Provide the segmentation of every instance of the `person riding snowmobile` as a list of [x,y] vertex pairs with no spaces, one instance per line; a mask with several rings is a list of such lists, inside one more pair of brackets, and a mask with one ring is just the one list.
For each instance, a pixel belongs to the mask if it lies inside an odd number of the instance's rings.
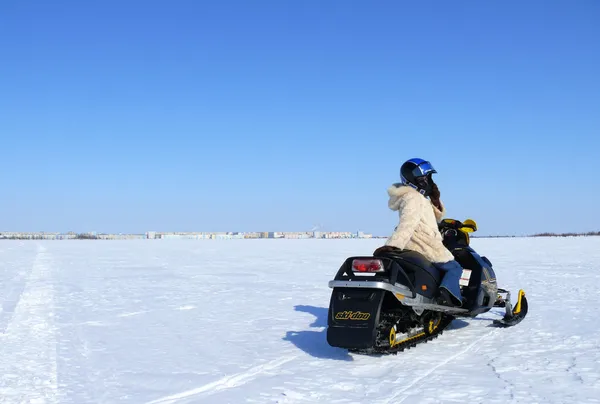
[[376,250],[375,254],[395,249],[410,250],[420,253],[444,274],[440,287],[440,296],[445,303],[454,306],[462,306],[462,299],[459,282],[463,269],[451,253],[444,245],[437,224],[444,217],[445,209],[441,201],[439,189],[432,179],[432,175],[437,172],[433,167],[430,162],[419,158],[413,158],[405,162],[401,167],[400,173],[402,182],[394,184],[388,188],[389,199],[388,204],[390,209],[399,213],[399,223],[392,234],[387,240],[384,246]]

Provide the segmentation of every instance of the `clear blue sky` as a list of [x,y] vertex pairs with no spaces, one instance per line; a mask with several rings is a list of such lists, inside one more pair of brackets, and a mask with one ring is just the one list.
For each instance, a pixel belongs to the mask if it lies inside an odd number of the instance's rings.
[[398,180],[400,163],[411,157],[430,159],[439,172],[436,178],[450,217],[477,219],[481,234],[600,230],[600,23],[600,1],[554,1],[300,1],[28,1],[6,0],[0,4],[0,230],[129,232],[162,231],[296,231],[322,225],[324,230],[361,230],[387,236],[397,223],[397,214],[388,210],[386,187]]

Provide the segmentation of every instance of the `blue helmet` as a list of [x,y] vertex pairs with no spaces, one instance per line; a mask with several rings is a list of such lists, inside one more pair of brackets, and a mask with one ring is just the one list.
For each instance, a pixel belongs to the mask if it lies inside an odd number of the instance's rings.
[[425,196],[429,196],[432,190],[433,184],[432,175],[437,172],[429,161],[424,160],[420,158],[413,158],[406,161],[401,167],[400,172],[400,176],[403,184],[413,187],[415,189]]

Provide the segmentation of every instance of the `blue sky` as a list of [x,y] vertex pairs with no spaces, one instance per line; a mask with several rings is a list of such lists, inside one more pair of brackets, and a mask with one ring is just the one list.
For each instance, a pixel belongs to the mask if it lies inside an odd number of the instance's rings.
[[401,162],[416,156],[431,160],[439,173],[436,178],[450,217],[477,219],[481,234],[525,234],[534,232],[599,230],[600,146],[600,3],[595,1],[409,2],[387,1],[98,1],[8,1],[0,4],[0,186],[0,230],[132,232],[165,231],[298,231],[321,225],[324,230],[359,230],[387,236],[397,223],[397,215],[388,209],[386,188],[397,180]]

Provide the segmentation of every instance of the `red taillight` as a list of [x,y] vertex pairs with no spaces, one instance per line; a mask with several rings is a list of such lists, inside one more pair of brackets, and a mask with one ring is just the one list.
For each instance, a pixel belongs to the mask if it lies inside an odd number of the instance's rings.
[[382,261],[378,259],[354,259],[352,263],[352,268],[354,272],[384,272],[384,266]]

